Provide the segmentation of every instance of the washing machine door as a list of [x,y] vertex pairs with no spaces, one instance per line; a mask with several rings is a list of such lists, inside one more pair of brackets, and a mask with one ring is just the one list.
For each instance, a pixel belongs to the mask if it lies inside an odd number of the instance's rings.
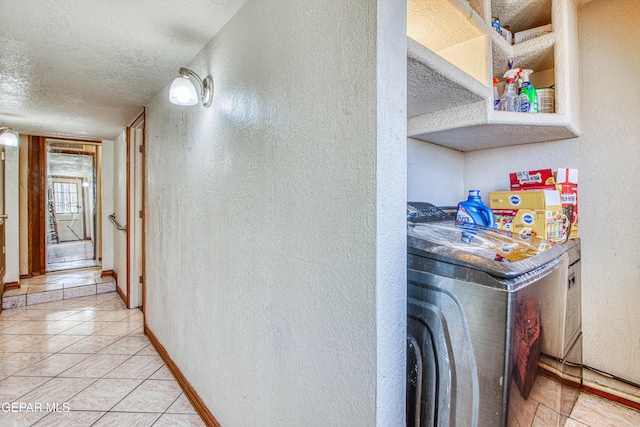
[[438,426],[447,427],[456,425],[456,406],[455,386],[457,381],[454,354],[446,320],[439,308],[430,303],[408,298],[407,350],[407,427],[427,427]]

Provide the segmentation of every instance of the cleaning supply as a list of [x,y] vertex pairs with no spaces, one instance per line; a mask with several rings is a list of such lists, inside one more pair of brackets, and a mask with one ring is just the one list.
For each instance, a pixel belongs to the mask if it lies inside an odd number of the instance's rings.
[[479,190],[470,190],[467,200],[459,203],[457,208],[456,221],[465,223],[476,224],[491,227],[496,227],[492,210],[482,202]]
[[540,113],[555,113],[555,91],[553,86],[548,88],[535,88],[538,96],[538,104]]
[[500,100],[499,107],[499,111],[505,111],[516,112],[520,111],[520,104],[516,89],[515,83],[515,79],[519,70],[515,69],[511,69],[506,72],[504,76],[507,79],[505,88]]
[[498,110],[499,108],[500,97],[498,91],[498,84],[499,80],[495,77],[493,80],[493,86],[494,106],[494,110]]
[[498,33],[498,34],[502,35],[501,27],[501,23],[499,19],[497,17],[493,17],[492,20],[492,26]]
[[520,111],[527,113],[538,113],[539,111],[538,95],[536,90],[529,80],[529,76],[533,71],[529,69],[525,69],[519,68],[517,75],[521,82],[519,93],[520,105]]

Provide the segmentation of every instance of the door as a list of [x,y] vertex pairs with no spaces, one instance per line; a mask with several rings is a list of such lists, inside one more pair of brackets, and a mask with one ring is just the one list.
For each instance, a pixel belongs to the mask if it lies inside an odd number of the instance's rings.
[[144,113],[128,128],[130,141],[129,148],[130,172],[129,189],[129,214],[127,231],[128,235],[129,269],[129,308],[139,307],[143,309],[145,288],[144,284],[144,164],[145,122]]
[[[6,270],[6,264],[5,231],[5,221],[8,217],[5,213],[5,197],[4,193],[5,189],[5,159],[6,155],[4,146],[0,150],[0,224],[0,245],[1,249],[0,254],[0,302],[4,291],[4,278]],[[2,309],[0,303],[0,312]]]

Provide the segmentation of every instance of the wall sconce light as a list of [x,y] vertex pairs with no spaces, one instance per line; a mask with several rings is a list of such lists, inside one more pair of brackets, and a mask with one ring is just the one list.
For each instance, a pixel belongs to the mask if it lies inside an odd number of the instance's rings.
[[191,76],[197,82],[200,88],[202,105],[207,108],[212,104],[213,90],[213,81],[211,76],[207,76],[203,81],[195,72],[185,68],[179,68],[179,77],[176,77],[171,85],[169,98],[171,103],[178,105],[194,105],[198,103],[198,98],[196,89],[190,79]]
[[0,127],[0,144],[2,145],[16,147],[18,146],[18,137],[16,133],[12,132],[10,128],[6,127]]

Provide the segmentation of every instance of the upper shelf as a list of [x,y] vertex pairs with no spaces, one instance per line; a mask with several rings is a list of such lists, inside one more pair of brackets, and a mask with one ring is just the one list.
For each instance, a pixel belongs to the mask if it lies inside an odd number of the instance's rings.
[[[492,11],[482,11],[483,15],[491,14],[485,23],[475,11],[467,12],[475,4],[485,4],[477,0],[472,0],[468,3],[458,0],[447,0],[462,13],[459,17],[467,37],[454,46],[434,46],[429,49],[423,39],[410,37],[408,41],[408,136],[458,150],[465,151],[572,138],[579,135],[579,108],[577,80],[574,74],[578,64],[577,53],[577,11],[574,3],[563,0],[491,0]],[[546,83],[542,87],[555,83],[556,113],[544,114],[511,113],[493,110],[493,91],[489,83],[494,76],[502,79],[509,58],[513,60],[514,66],[531,69]],[[490,17],[497,8],[504,7],[504,19],[514,20],[518,10],[540,10],[539,15],[511,23],[512,30],[521,31],[520,25],[528,27],[548,23],[549,16],[553,14],[553,32],[510,46],[490,25]],[[439,0],[409,0],[410,13],[416,9],[421,20],[425,14],[420,8],[439,6],[452,19],[457,13]],[[484,59],[485,79],[479,75],[477,62]],[[411,14],[408,18],[412,28],[419,28]],[[485,57],[476,52],[484,46]],[[429,19],[437,21],[438,16],[432,13]],[[456,31],[448,24],[448,31]],[[471,24],[481,33],[476,34]],[[454,60],[461,59],[462,66]]]
[[551,6],[552,0],[491,0],[491,16],[499,18],[502,24],[510,27],[512,32],[517,32],[541,26],[551,22],[552,7]]
[[490,31],[493,59],[493,76],[502,80],[509,60],[513,60],[514,66],[531,69],[537,72],[554,68],[554,46],[556,39],[556,34],[553,32],[513,45],[509,45],[496,31]]
[[490,97],[492,93],[488,87],[442,58],[438,55],[410,38],[408,38],[407,43],[408,51],[407,56],[408,92],[408,116],[410,117],[434,112],[464,105],[480,102]]

